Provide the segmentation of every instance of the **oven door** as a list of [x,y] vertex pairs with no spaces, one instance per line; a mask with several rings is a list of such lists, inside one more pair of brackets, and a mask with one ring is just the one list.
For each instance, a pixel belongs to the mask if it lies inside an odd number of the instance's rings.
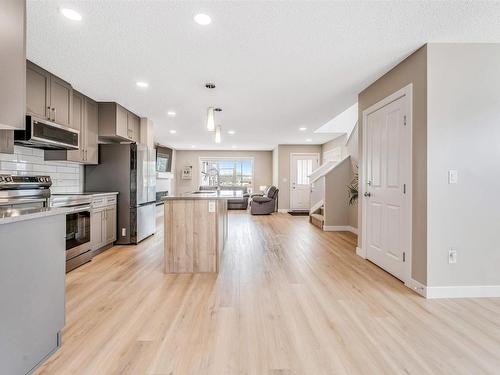
[[90,207],[86,207],[81,209],[76,209],[72,212],[66,214],[66,260],[69,260],[91,250],[90,233]]

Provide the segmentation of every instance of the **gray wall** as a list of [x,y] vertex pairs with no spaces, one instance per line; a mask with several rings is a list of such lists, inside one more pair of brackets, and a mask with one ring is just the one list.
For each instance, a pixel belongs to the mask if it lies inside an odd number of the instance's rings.
[[352,178],[352,166],[350,158],[347,158],[336,166],[332,171],[325,176],[325,226],[345,226],[350,225],[349,220],[349,212],[351,208],[348,203],[348,193],[347,186],[350,182]]
[[[254,191],[258,191],[260,185],[272,185],[272,151],[223,151],[183,150],[176,150],[175,161],[175,169],[176,173],[175,178],[176,191],[175,194],[180,194],[192,191],[197,190],[200,184],[199,177],[199,157],[254,157]],[[193,166],[193,176],[192,180],[182,180],[181,175],[183,167],[189,165]]]
[[[358,168],[358,162],[359,158],[358,149],[358,127],[357,124],[348,138],[347,134],[327,142],[322,145],[322,161],[324,153],[337,147],[342,147],[342,157],[350,156],[352,172],[354,173]],[[348,225],[354,228],[358,228],[358,203],[348,207],[347,216],[347,225]],[[334,224],[326,224],[330,226]],[[347,187],[344,188],[347,192]],[[352,180],[353,175],[351,177]]]
[[[359,111],[358,115],[359,151],[360,158],[362,158],[362,127],[362,112],[366,109],[411,83],[413,84],[413,113],[412,122],[413,128],[412,139],[413,151],[412,160],[413,195],[412,206],[412,278],[426,285],[427,279],[427,150],[427,46],[423,46],[360,93],[358,97],[358,105]],[[359,210],[358,229],[362,226],[360,212],[363,199],[359,200]],[[362,243],[361,232],[357,242]],[[360,177],[363,171],[359,169]]]
[[[500,44],[428,44],[428,175],[427,179],[428,215],[428,286],[500,285],[500,247],[497,237],[500,226],[500,201],[496,197],[500,189]],[[449,169],[458,170],[458,183],[450,185],[446,180]],[[448,264],[448,250],[452,247],[457,250],[457,264]]]

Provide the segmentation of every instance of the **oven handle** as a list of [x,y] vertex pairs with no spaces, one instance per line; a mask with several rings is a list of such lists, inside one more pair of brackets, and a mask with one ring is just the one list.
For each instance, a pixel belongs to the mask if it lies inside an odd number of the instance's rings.
[[68,213],[76,213],[85,211],[89,211],[89,213],[91,209],[90,205],[86,205],[88,206],[69,207],[70,211],[69,209]]

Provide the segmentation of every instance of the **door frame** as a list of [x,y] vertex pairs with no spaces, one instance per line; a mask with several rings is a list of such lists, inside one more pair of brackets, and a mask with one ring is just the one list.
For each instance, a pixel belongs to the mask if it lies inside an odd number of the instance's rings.
[[[412,131],[413,127],[412,121],[413,117],[413,84],[411,83],[366,109],[362,113],[362,143],[361,171],[359,189],[359,196],[363,199],[367,184],[367,129],[366,130],[367,117],[371,114],[397,100],[406,96],[406,125],[408,129],[407,138],[407,148],[409,155],[408,176],[408,180],[406,188],[406,198],[403,202],[405,221],[404,242],[406,245],[404,270],[402,280],[407,285],[411,282],[412,278],[412,200],[413,194],[412,175],[413,159],[412,155],[413,147],[412,145],[413,141]],[[361,241],[358,255],[367,259],[367,248],[366,243],[368,227],[367,224],[367,204],[361,203],[361,217],[362,221],[361,230]]]
[[289,210],[293,210],[292,203],[292,193],[293,189],[292,182],[293,160],[293,156],[316,156],[317,158],[317,167],[321,166],[320,165],[320,153],[310,152],[290,152],[289,155],[289,206]]

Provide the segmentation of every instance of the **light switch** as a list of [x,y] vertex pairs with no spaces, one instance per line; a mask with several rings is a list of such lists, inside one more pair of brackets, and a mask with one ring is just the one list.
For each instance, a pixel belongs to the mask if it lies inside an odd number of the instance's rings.
[[215,212],[215,206],[216,208],[215,201],[209,201],[208,206],[208,212],[212,213]]
[[458,183],[458,174],[457,170],[449,170],[448,173],[448,183],[450,184],[454,184]]

